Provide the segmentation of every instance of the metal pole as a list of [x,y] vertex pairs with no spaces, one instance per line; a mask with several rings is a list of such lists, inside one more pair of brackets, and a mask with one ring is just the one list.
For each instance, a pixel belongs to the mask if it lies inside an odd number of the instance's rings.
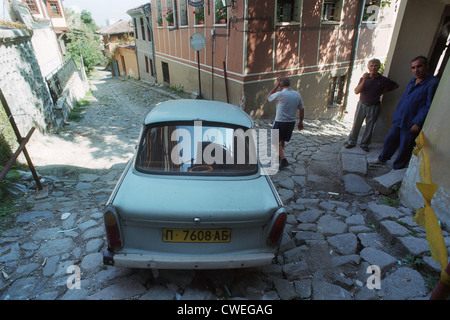
[[198,73],[199,89],[199,97],[197,98],[202,99],[201,83],[200,68],[200,55],[198,50],[197,52],[198,68]]
[[224,78],[225,84],[226,95],[227,103],[231,102],[229,100],[228,86],[227,79],[226,63],[227,62],[223,61]]

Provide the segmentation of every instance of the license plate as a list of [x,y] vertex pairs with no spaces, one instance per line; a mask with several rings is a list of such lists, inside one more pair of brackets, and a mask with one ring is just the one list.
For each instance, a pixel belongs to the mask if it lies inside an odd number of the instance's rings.
[[193,243],[225,243],[231,241],[231,229],[163,229],[162,238],[163,242],[170,242]]

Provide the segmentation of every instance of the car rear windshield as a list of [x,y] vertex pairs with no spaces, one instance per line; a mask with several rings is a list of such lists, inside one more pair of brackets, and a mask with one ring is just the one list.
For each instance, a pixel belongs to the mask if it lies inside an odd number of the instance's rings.
[[256,173],[258,169],[256,142],[253,129],[238,128],[221,124],[202,123],[201,120],[189,123],[174,123],[146,126],[142,132],[138,148],[135,167],[138,171],[150,173],[196,175],[247,175]]

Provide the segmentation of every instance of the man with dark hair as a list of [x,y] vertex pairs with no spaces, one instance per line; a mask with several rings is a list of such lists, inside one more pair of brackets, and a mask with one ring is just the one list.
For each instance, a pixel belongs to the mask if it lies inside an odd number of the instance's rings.
[[407,166],[411,157],[412,151],[415,145],[415,140],[422,128],[433,98],[439,83],[438,79],[429,73],[428,59],[423,56],[419,56],[411,60],[412,73],[414,77],[409,83],[405,92],[397,106],[393,116],[393,125],[384,142],[383,150],[375,161],[369,163],[374,164],[383,164],[392,157],[398,148],[398,154],[393,164],[393,169],[401,169]]
[[[299,110],[299,117],[298,130],[302,130],[303,128],[304,108],[302,99],[299,93],[290,88],[290,80],[284,76],[277,79],[277,84],[269,93],[267,98],[269,102],[276,101],[276,115],[273,129],[279,129],[279,138],[278,151],[280,159],[280,163],[279,168],[282,169],[290,165],[289,164],[284,154],[283,150],[286,142],[290,141],[296,120],[296,111]],[[277,91],[279,89],[282,91]]]
[[345,146],[346,149],[352,148],[356,145],[358,137],[364,119],[367,125],[361,139],[360,146],[365,151],[368,153],[374,127],[380,113],[381,107],[381,96],[385,93],[398,88],[398,84],[390,79],[381,75],[378,71],[380,68],[381,62],[377,59],[371,59],[368,63],[367,67],[369,72],[364,74],[360,79],[358,86],[354,89],[355,93],[360,95],[359,100],[355,114],[353,125],[348,141]]

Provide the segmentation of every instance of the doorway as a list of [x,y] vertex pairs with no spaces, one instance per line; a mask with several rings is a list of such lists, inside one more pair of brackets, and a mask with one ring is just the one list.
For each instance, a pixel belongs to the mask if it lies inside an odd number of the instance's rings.
[[449,58],[450,54],[450,50],[449,46],[450,42],[450,5],[447,5],[445,8],[432,46],[429,61],[430,69],[436,77],[440,78],[441,77]]

